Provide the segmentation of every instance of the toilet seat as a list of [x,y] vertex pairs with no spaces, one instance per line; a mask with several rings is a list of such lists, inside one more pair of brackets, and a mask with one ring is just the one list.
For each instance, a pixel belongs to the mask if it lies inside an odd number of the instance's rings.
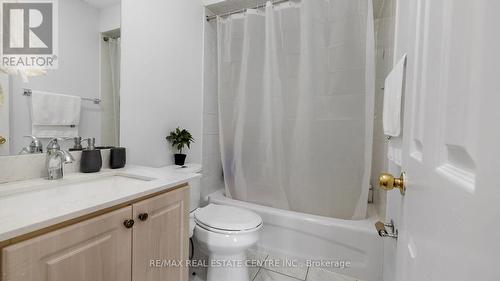
[[195,211],[194,216],[195,221],[198,226],[203,228],[208,231],[226,234],[245,233],[259,230],[262,226],[263,223],[261,217],[253,212],[241,208],[222,205],[210,204]]
[[206,230],[210,232],[221,234],[229,235],[238,234],[242,234],[252,232],[254,232],[261,229],[262,228],[262,224],[252,229],[244,230],[227,230],[214,228],[203,224],[204,223],[196,222],[196,226],[197,226]]

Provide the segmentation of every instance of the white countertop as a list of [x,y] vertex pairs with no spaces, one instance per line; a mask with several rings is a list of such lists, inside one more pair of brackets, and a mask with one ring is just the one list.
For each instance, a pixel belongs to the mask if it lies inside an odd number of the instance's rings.
[[158,192],[167,190],[201,176],[201,174],[193,173],[199,165],[185,169],[181,169],[175,166],[171,166],[160,168],[154,168],[138,166],[128,166],[124,169],[112,170],[106,170],[93,174],[74,173],[66,175],[64,179],[56,181],[49,181],[45,179],[36,179],[10,183],[0,184],[0,242],[62,222],[88,214]]

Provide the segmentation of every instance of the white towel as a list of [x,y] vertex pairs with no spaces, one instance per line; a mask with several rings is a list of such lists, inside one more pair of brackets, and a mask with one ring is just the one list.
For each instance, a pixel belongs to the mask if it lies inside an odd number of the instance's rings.
[[33,91],[31,100],[32,106],[32,110],[31,114],[32,120],[32,135],[43,138],[56,137],[74,137],[78,136],[78,130],[80,121],[81,103],[81,98],[76,96],[63,95],[38,91]]
[[396,137],[400,136],[401,132],[401,122],[403,86],[405,72],[406,60],[406,53],[396,65],[387,77],[385,81],[384,99],[383,108],[383,124],[384,134],[389,136]]

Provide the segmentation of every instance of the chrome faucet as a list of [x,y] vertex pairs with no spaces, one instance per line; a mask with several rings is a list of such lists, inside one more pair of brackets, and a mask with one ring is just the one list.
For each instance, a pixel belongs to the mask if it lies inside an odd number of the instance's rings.
[[61,149],[58,142],[59,138],[53,138],[48,144],[47,149],[46,166],[48,173],[48,179],[51,180],[63,179],[63,164],[67,164],[71,163],[75,161],[72,155],[67,151]]
[[43,153],[43,147],[42,143],[37,137],[33,136],[25,136],[23,137],[29,138],[33,139],[32,140],[29,146],[23,148],[19,154],[39,154]]

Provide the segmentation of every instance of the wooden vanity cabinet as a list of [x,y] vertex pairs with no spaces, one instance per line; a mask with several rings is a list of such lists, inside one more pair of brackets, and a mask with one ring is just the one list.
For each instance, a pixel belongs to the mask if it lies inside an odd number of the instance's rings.
[[58,230],[5,248],[2,253],[2,272],[4,281],[49,281],[84,281],[97,280],[122,281],[131,280],[131,262],[132,246],[131,242],[132,230],[123,227],[123,221],[131,216],[133,207],[129,206]]
[[139,202],[133,205],[133,216],[136,222],[134,228],[133,235],[132,280],[137,281],[167,281],[188,280],[188,269],[185,265],[185,261],[189,258],[188,232],[189,222],[189,193],[180,190],[168,193]]
[[112,208],[107,212],[63,227],[2,248],[1,273],[2,281],[126,281],[187,281],[188,277],[185,263],[178,267],[153,267],[150,261],[184,260],[188,259],[189,189],[187,185],[152,197],[140,199]]

